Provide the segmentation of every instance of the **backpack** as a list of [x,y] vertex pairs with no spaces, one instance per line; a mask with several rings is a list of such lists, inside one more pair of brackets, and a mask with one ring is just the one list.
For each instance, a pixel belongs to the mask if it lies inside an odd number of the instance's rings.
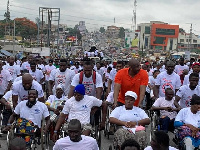
[[[81,71],[79,77],[79,84],[82,84],[83,80],[83,77],[84,73],[85,72]],[[93,83],[96,84],[96,71],[93,70],[92,79],[93,79]]]

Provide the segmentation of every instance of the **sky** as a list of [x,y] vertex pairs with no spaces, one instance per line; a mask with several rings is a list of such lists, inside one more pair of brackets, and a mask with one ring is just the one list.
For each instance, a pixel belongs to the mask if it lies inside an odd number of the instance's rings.
[[[10,7],[11,19],[19,17],[26,17],[34,22],[36,17],[39,17],[39,7],[60,8],[60,23],[65,24],[70,27],[74,27],[80,21],[86,21],[86,28],[90,31],[99,30],[100,26],[105,28],[110,25],[115,25],[121,27],[127,28],[131,28],[132,24],[133,11],[134,7],[134,0],[10,0]],[[171,24],[180,25],[178,26],[182,28],[187,32],[189,32],[191,22],[193,25],[193,33],[200,35],[200,13],[199,8],[200,4],[200,0],[137,0],[137,6],[136,10],[137,18],[137,24],[142,23],[148,23],[151,21],[162,21]],[[3,16],[6,10],[7,6],[7,0],[1,0],[0,11],[0,19],[4,19]],[[113,22],[115,17],[115,23]]]

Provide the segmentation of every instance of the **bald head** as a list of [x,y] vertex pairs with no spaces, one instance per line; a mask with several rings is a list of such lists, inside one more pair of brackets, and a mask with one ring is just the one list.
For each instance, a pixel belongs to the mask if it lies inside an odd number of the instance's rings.
[[28,73],[26,73],[22,76],[22,80],[33,80],[32,76]]
[[133,66],[140,64],[138,60],[136,59],[132,59],[129,61],[129,65],[130,67]]
[[30,90],[32,86],[33,79],[31,75],[27,73],[25,73],[22,77],[22,83],[25,90]]
[[166,66],[175,66],[175,63],[173,61],[169,60],[168,62],[167,60]]
[[134,75],[135,75],[139,72],[141,68],[140,67],[140,62],[139,61],[135,59],[131,59],[129,62],[129,75],[133,76]]

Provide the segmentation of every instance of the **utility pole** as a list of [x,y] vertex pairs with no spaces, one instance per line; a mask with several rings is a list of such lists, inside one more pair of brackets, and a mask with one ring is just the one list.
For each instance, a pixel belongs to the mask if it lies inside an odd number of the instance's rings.
[[[10,35],[10,17],[9,4],[9,0],[8,0],[7,5],[7,10],[4,15],[5,19],[6,19],[5,30],[4,44],[5,47],[6,34],[7,36],[7,34]],[[7,27],[8,24],[8,29]]]
[[15,20],[14,18],[14,23],[13,36],[13,54],[15,57]]
[[190,33],[189,40],[190,44],[189,49],[190,47],[189,51],[191,52],[192,48],[192,22],[190,28]]
[[134,7],[133,11],[132,24],[131,28],[133,31],[136,30],[137,26],[136,28],[136,10],[137,4],[137,0],[134,0]]

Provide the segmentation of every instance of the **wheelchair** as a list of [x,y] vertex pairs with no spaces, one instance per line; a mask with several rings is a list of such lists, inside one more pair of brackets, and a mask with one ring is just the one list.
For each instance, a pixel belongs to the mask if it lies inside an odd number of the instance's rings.
[[110,115],[113,109],[112,108],[112,104],[108,104],[107,113],[106,119],[104,132],[104,136],[107,137],[108,140],[110,135],[114,135],[114,133],[116,130],[116,125],[110,123],[109,121]]
[[[7,144],[8,148],[10,146],[10,142],[16,137],[20,137],[24,139],[26,139],[25,140],[27,144],[27,149],[30,150],[38,150],[36,149],[41,148],[43,150],[48,150],[50,149],[49,142],[50,140],[48,131],[47,133],[44,133],[44,128],[45,124],[43,119],[41,129],[37,128],[39,127],[34,126],[32,132],[28,133],[19,133],[20,127],[21,126],[18,126],[16,122],[12,124],[10,131],[8,131],[7,136]],[[28,143],[27,142],[27,138],[29,138],[30,139]]]

